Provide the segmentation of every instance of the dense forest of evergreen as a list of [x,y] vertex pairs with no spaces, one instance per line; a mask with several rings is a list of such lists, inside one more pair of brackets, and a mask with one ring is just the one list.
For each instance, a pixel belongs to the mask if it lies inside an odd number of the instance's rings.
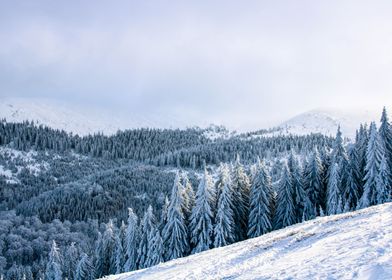
[[374,123],[363,125],[358,129],[355,141],[345,140],[339,130],[334,138],[317,134],[304,136],[249,137],[253,134],[211,139],[205,136],[204,130],[197,128],[181,130],[138,129],[120,132],[112,136],[96,135],[81,137],[29,123],[9,123],[4,120],[0,122],[0,167],[10,172],[0,176],[0,274],[5,279],[94,279],[101,276],[149,267],[164,261],[227,245],[320,216],[336,214],[390,201],[392,197],[392,129],[384,109],[379,127]]

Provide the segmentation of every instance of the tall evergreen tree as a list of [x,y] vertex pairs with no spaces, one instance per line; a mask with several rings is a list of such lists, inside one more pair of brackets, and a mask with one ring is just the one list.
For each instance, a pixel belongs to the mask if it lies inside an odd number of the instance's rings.
[[364,191],[360,203],[360,207],[363,208],[377,204],[377,178],[380,168],[381,161],[384,154],[384,148],[381,142],[379,134],[376,125],[373,121],[370,126],[370,136],[366,154],[366,165],[365,170],[366,174],[364,180],[365,180]]
[[389,173],[389,177],[387,177],[390,194],[392,194],[392,179],[391,175],[392,171],[392,127],[390,123],[389,122],[385,106],[383,109],[381,120],[381,124],[379,130],[380,139],[385,150],[386,165],[386,169]]
[[126,272],[132,271],[137,269],[137,252],[139,241],[139,235],[138,218],[136,214],[134,212],[132,208],[128,208],[128,218],[127,225],[125,242],[126,246],[125,250],[126,250],[124,270]]
[[74,242],[72,242],[65,252],[64,256],[63,275],[69,280],[73,280],[74,278],[74,274],[76,269],[77,261],[79,257],[78,254],[78,250]]
[[167,222],[164,227],[162,232],[163,240],[166,251],[165,260],[170,260],[182,257],[186,255],[189,250],[188,237],[188,231],[186,227],[185,217],[182,210],[183,200],[183,186],[181,185],[180,178],[179,174],[177,173],[172,190],[170,202],[168,210],[167,218]]
[[296,214],[296,222],[300,222],[302,221],[303,213],[305,207],[305,203],[307,198],[307,195],[304,188],[303,176],[301,168],[297,159],[295,158],[293,153],[291,153],[289,158],[288,161],[288,167],[291,174],[292,175],[293,195],[294,206]]
[[62,280],[62,276],[61,265],[62,262],[60,252],[55,241],[53,240],[51,248],[49,255],[49,259],[46,268],[45,279],[50,280]]
[[361,185],[360,171],[358,154],[358,150],[355,145],[349,150],[349,160],[345,170],[346,170],[346,180],[343,186],[342,197],[344,208],[344,212],[356,209],[357,204],[359,199],[362,192],[361,189]]
[[214,229],[214,247],[220,247],[228,245],[234,242],[235,238],[234,233],[234,224],[233,201],[233,191],[231,187],[230,172],[229,167],[225,164],[220,166],[219,182],[220,180],[219,186],[222,190],[219,198],[215,220]]
[[327,211],[327,215],[332,215],[340,213],[342,209],[339,209],[341,202],[341,194],[339,189],[340,181],[339,171],[340,169],[339,164],[335,162],[332,166],[329,178],[327,190],[327,201],[326,205]]
[[183,192],[184,190],[183,197],[183,211],[187,225],[188,226],[193,207],[194,207],[195,203],[195,194],[192,186],[186,173],[182,173],[182,178]]
[[282,174],[279,182],[277,194],[277,204],[275,216],[275,224],[274,229],[280,229],[291,225],[296,222],[296,215],[294,207],[293,194],[292,177],[289,169],[287,164],[283,164]]
[[163,241],[161,237],[160,232],[157,228],[150,232],[148,245],[149,249],[147,256],[146,263],[146,267],[149,267],[157,265],[162,262],[164,261],[163,254],[164,254]]
[[196,253],[204,251],[209,249],[212,247],[213,229],[213,219],[214,219],[212,210],[213,202],[213,181],[212,177],[208,173],[205,168],[204,174],[199,184],[196,194],[195,206],[192,212],[190,227],[191,231],[191,241],[193,246],[192,253]]
[[[324,206],[325,195],[323,185],[323,177],[322,179],[323,168],[322,164],[317,148],[315,148],[307,164],[305,172],[305,188],[306,192],[311,204],[314,209],[319,209],[321,205],[324,209],[325,205]],[[306,208],[311,208],[310,205]]]
[[96,267],[97,267],[97,273],[100,277],[103,276],[113,274],[116,272],[115,255],[115,227],[112,221],[113,220],[109,220],[108,224],[106,224],[106,229],[102,237],[101,241],[98,245],[99,249],[98,248],[99,255],[98,255]]
[[248,237],[251,238],[257,237],[268,232],[272,230],[272,208],[271,210],[272,202],[272,184],[271,179],[265,166],[263,162],[259,161],[252,181],[250,197],[250,210],[248,232]]
[[138,252],[138,260],[139,268],[142,269],[148,267],[148,265],[147,260],[150,248],[149,249],[151,233],[152,235],[155,231],[155,215],[154,217],[152,206],[150,205],[144,215],[143,219],[141,223],[141,235]]
[[116,274],[120,274],[120,273],[124,272],[125,259],[126,253],[125,246],[126,248],[125,238],[126,240],[126,227],[124,222],[123,221],[116,237],[116,247],[115,251],[116,259]]
[[388,178],[390,177],[389,169],[385,155],[382,155],[379,171],[376,178],[377,199],[377,204],[381,204],[390,201],[390,194],[389,187],[390,187]]
[[236,227],[235,230],[236,237],[236,241],[241,241],[246,239],[249,214],[249,206],[250,186],[250,182],[242,164],[241,164],[238,154],[232,173],[232,188],[235,194],[234,207],[234,219]]
[[89,258],[87,254],[83,253],[81,256],[81,258],[77,264],[77,265],[75,273],[75,280],[91,280],[95,279],[94,273],[94,269]]

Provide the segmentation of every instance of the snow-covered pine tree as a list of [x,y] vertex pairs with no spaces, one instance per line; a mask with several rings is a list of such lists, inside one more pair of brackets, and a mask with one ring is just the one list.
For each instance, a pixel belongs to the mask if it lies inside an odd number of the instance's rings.
[[256,168],[253,178],[251,186],[250,201],[250,209],[248,231],[248,237],[251,238],[257,237],[268,232],[272,230],[272,208],[271,210],[272,202],[272,182],[265,165],[262,161],[259,161]]
[[151,233],[150,231],[149,241],[149,245],[148,243],[149,250],[147,256],[146,263],[146,267],[149,267],[157,265],[162,262],[164,261],[163,254],[164,254],[163,241],[161,237],[160,232],[156,227]]
[[65,252],[64,256],[63,275],[69,280],[73,280],[74,278],[74,273],[76,269],[77,261],[79,257],[78,254],[78,250],[74,242],[72,242]]
[[[332,168],[335,168],[334,164],[338,164],[339,175],[338,188],[340,193],[344,192],[344,185],[345,187],[347,183],[348,171],[348,165],[349,165],[347,153],[343,143],[343,139],[342,134],[340,130],[340,126],[338,126],[338,128],[333,146],[332,152],[331,155],[331,162],[330,169],[328,172],[328,177],[329,177],[332,171]],[[329,180],[328,178],[327,184],[328,185],[329,184]]]
[[305,173],[305,190],[310,201],[312,206],[308,205],[307,210],[306,217],[313,211],[309,208],[319,209],[320,207],[324,207],[325,194],[324,191],[322,173],[323,175],[323,168],[321,160],[319,156],[318,150],[319,149],[315,148],[306,166]]
[[123,221],[116,237],[116,247],[115,251],[116,259],[116,274],[120,274],[120,273],[124,272],[125,257],[126,253],[125,249],[126,245],[125,243],[126,235],[126,227],[124,222]]
[[139,236],[138,217],[134,212],[132,208],[128,208],[128,216],[126,233],[125,242],[125,249],[126,253],[125,256],[125,260],[124,271],[127,272],[132,271],[137,269],[137,252],[139,240]]
[[177,173],[172,189],[170,203],[168,209],[167,218],[167,222],[163,229],[162,235],[165,248],[165,260],[170,260],[182,257],[186,255],[189,251],[188,236],[188,231],[186,225],[185,218],[182,210],[183,200],[183,186],[181,185],[180,178],[179,174]]
[[184,197],[183,206],[183,211],[187,225],[189,224],[190,217],[192,212],[192,210],[195,204],[195,194],[192,186],[186,173],[182,173],[182,184],[184,188],[184,192],[183,197]]
[[151,234],[156,231],[155,230],[155,215],[154,217],[152,206],[150,205],[144,215],[140,226],[141,232],[138,251],[138,264],[140,269],[147,268],[148,266],[147,260],[150,248],[149,247]]
[[275,219],[274,228],[279,229],[292,225],[296,222],[296,215],[294,207],[293,194],[292,177],[289,169],[286,163],[284,163],[283,166],[281,178],[278,185]]
[[213,203],[213,181],[212,177],[208,173],[205,168],[204,174],[200,182],[196,193],[195,206],[192,211],[190,227],[191,233],[192,253],[196,253],[204,251],[209,249],[212,247],[213,229],[213,211],[212,207]]
[[377,175],[376,181],[377,197],[377,204],[381,204],[389,201],[390,199],[389,183],[388,178],[390,178],[390,174],[387,162],[385,155],[382,155],[378,174]]
[[354,146],[349,149],[349,160],[345,170],[346,172],[346,179],[345,183],[343,187],[342,197],[344,206],[344,212],[356,209],[357,204],[360,197],[361,192],[361,186],[359,174],[359,166],[358,151],[355,146]]
[[95,279],[94,270],[93,266],[87,254],[83,253],[81,256],[81,258],[77,264],[76,270],[75,273],[75,280],[91,280]]
[[234,233],[234,224],[233,201],[233,191],[231,187],[230,172],[229,167],[225,164],[221,164],[219,171],[219,186],[222,190],[219,196],[219,198],[215,220],[214,229],[214,247],[220,247],[228,245],[234,242],[235,238]]
[[380,139],[384,147],[385,151],[386,165],[387,163],[386,170],[388,170],[389,171],[388,184],[390,194],[392,194],[392,162],[392,127],[390,123],[389,122],[388,117],[385,106],[383,109],[381,120],[381,124],[379,130]]
[[288,165],[292,178],[294,206],[296,214],[296,222],[301,222],[302,220],[305,203],[307,196],[307,195],[304,189],[303,178],[303,173],[300,166],[298,161],[295,157],[292,151],[288,160]]
[[45,279],[48,280],[62,280],[62,276],[61,265],[62,262],[60,252],[58,247],[55,241],[53,239],[51,249],[49,255],[49,259],[46,268]]
[[366,155],[366,165],[365,170],[366,174],[364,180],[365,180],[364,191],[360,201],[360,207],[363,208],[378,204],[377,203],[377,179],[380,168],[381,161],[384,154],[384,149],[375,123],[373,121],[370,126],[370,135]]
[[103,276],[113,274],[116,272],[115,255],[115,227],[111,219],[106,225],[106,229],[102,237],[101,242],[97,245],[100,247],[97,251],[101,253],[98,257],[96,267],[100,277]]
[[233,167],[232,174],[232,187],[234,194],[234,219],[235,229],[236,241],[241,241],[246,239],[248,230],[247,228],[248,224],[249,213],[249,209],[250,183],[249,178],[245,172],[244,168],[240,161],[239,155],[237,155],[236,161]]
[[339,174],[340,168],[338,163],[334,162],[332,166],[331,165],[331,169],[328,182],[327,191],[327,201],[326,205],[327,211],[327,215],[333,215],[339,213],[341,205],[339,207],[339,200],[341,200],[341,194],[339,189],[340,181],[340,176]]

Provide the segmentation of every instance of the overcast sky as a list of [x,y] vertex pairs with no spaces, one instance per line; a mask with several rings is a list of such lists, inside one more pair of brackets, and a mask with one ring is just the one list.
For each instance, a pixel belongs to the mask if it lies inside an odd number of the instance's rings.
[[56,0],[38,1],[0,0],[0,97],[51,97],[84,105],[90,103],[113,110],[128,110],[147,117],[152,114],[178,114],[191,125],[202,121],[237,126],[263,126],[285,119],[298,113],[320,107],[376,107],[392,103],[392,1],[332,1],[260,1],[174,1],[133,0],[123,1],[72,0],[64,1]]

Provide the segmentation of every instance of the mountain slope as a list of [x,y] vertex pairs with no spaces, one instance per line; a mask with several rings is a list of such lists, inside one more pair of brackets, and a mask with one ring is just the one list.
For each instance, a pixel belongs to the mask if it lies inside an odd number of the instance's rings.
[[252,239],[222,248],[215,249],[188,257],[168,262],[151,268],[117,276],[109,276],[105,280],[156,279],[392,279],[392,203],[389,203],[350,213],[328,217],[320,218],[270,233],[258,238]]
[[0,98],[0,119],[4,118],[10,122],[34,121],[39,124],[43,124],[52,128],[64,130],[76,134],[83,135],[92,134],[100,132],[107,135],[113,134],[120,130],[144,127],[157,127],[161,128],[182,127],[186,127],[186,124],[181,123],[181,119],[175,116],[163,115],[157,114],[153,116],[144,117],[140,115],[132,114],[132,112],[114,112],[108,111],[102,108],[85,107],[77,106],[73,104],[50,99],[26,98]]
[[292,118],[278,126],[281,134],[286,134],[305,135],[311,133],[320,133],[329,136],[335,136],[338,127],[340,124],[342,133],[347,137],[351,138],[355,137],[355,132],[361,123],[369,123],[372,121],[378,121],[381,114],[381,107],[379,111],[362,110],[350,111],[351,110],[344,111],[329,109],[318,109],[303,113]]

